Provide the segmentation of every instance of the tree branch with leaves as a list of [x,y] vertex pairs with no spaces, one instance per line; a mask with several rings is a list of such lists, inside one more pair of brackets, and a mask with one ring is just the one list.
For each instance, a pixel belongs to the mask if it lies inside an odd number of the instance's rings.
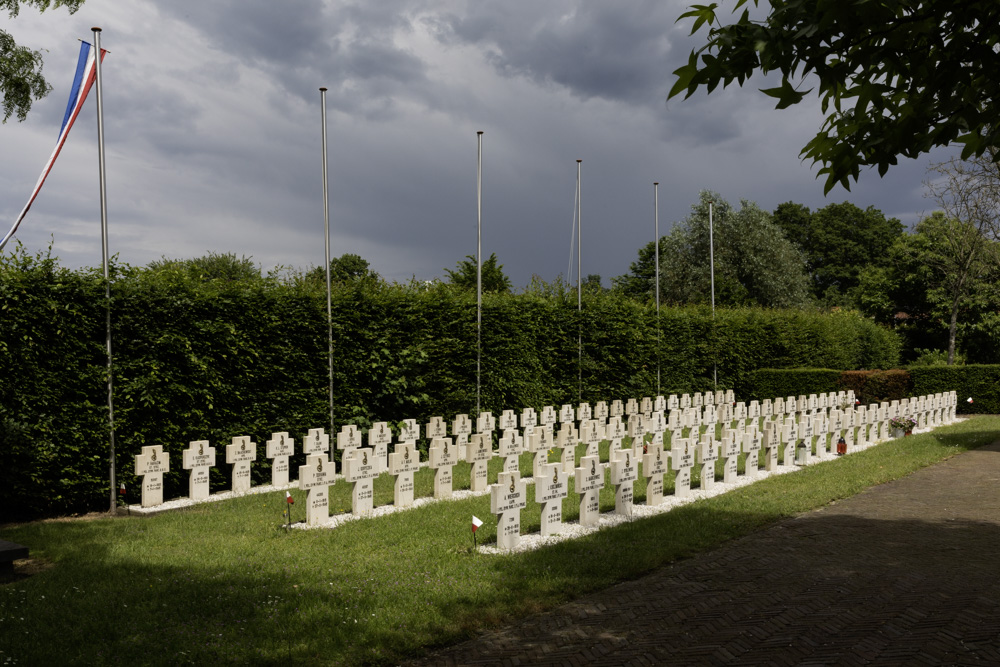
[[720,4],[694,5],[678,19],[695,18],[691,35],[707,27],[707,43],[691,52],[687,63],[673,72],[677,77],[668,98],[684,93],[686,99],[703,86],[708,92],[735,82],[741,86],[755,73],[778,73],[781,85],[760,90],[778,100],[776,108],[785,109],[800,103],[815,90],[826,118],[817,135],[803,147],[800,156],[822,165],[818,175],[825,176],[826,193],[839,183],[849,190],[851,178],[857,182],[861,167],[876,167],[881,176],[902,157],[914,158],[940,145],[963,144],[962,158],[985,155],[989,149],[1000,148],[1000,125],[995,126],[995,100],[1000,99],[1000,22],[1000,4],[992,0],[854,0],[752,0],[754,6],[770,7],[762,20],[752,17],[747,0],[736,0],[732,13],[740,18],[723,25],[717,12]]

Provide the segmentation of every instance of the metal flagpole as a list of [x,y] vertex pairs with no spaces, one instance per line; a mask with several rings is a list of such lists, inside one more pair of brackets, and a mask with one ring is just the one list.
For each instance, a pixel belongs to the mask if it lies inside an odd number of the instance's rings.
[[101,52],[100,39],[101,27],[93,27],[95,55],[95,77],[98,133],[99,177],[102,234],[102,258],[106,297],[106,331],[107,377],[109,433],[110,512],[115,512],[117,508],[116,467],[113,391],[113,364],[111,326],[111,311],[107,209],[103,112]]
[[321,86],[320,91],[321,102],[322,142],[322,175],[323,203],[325,230],[325,268],[327,303],[328,329],[329,400],[329,419],[331,438],[334,431],[333,365],[332,320],[331,278],[331,259],[329,213],[328,184],[327,133],[326,108],[326,94],[327,88]]
[[481,259],[482,253],[481,243],[482,201],[482,147],[483,131],[477,131],[478,150],[477,157],[477,285],[477,394],[476,413],[478,418],[481,408],[481,350],[482,314],[482,263]]
[[[709,201],[709,222],[710,244],[710,273],[711,295],[711,301],[713,328],[713,340],[714,338],[715,304],[714,279],[714,253],[713,210],[713,202]],[[713,358],[713,388],[717,390],[717,360]]]
[[578,400],[582,403],[582,220],[581,166],[582,160],[577,159],[577,238],[578,260],[577,266],[578,272],[577,282],[578,300]]
[[659,260],[659,245],[658,218],[658,182],[654,182],[654,236],[655,258],[655,288],[656,310],[657,348],[657,395],[659,396],[661,392],[661,357],[660,353],[661,343],[660,318],[660,280],[659,273],[660,269]]

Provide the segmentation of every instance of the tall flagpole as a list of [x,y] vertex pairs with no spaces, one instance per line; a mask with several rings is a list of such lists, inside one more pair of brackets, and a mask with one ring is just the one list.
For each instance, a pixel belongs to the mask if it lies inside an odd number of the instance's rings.
[[477,159],[477,287],[477,391],[476,413],[478,418],[481,408],[481,355],[482,309],[482,258],[481,239],[482,205],[482,147],[483,131],[477,131],[478,148]]
[[[713,204],[710,200],[709,205],[710,260],[710,273],[711,295],[711,301],[713,328],[713,338],[714,340],[715,304],[714,277],[714,259]],[[717,390],[717,359],[713,359],[713,388]],[[715,357],[715,352],[712,356]]]
[[322,144],[322,180],[325,233],[325,268],[328,326],[328,355],[329,377],[329,425],[331,438],[334,431],[333,365],[332,318],[331,273],[330,266],[331,260],[329,214],[327,141],[326,96],[327,88],[321,86],[320,91],[321,102]]
[[582,220],[581,166],[582,160],[577,159],[577,237],[578,261],[577,265],[578,271],[577,281],[578,303],[578,400],[582,403]]
[[654,182],[654,236],[655,258],[655,289],[656,311],[657,349],[657,397],[661,392],[661,341],[660,318],[660,282],[659,245],[658,218],[658,182]]
[[95,76],[98,132],[99,180],[102,235],[102,256],[106,301],[106,341],[107,363],[107,387],[109,430],[109,454],[110,512],[115,512],[117,508],[116,465],[113,394],[113,365],[111,327],[111,309],[109,263],[105,157],[103,112],[101,55],[100,36],[102,29],[98,27],[93,27],[95,55]]

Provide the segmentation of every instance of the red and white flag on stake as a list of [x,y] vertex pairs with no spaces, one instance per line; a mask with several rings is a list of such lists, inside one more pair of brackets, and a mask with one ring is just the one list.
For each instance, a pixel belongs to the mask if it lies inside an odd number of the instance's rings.
[[474,534],[478,528],[483,525],[483,521],[474,515],[472,517],[472,530]]
[[286,500],[287,504],[294,504],[294,499],[291,495],[289,491],[286,491]]
[[967,402],[971,404],[974,403],[972,396],[967,399]]
[[121,483],[119,491],[119,495],[123,496],[126,495],[126,488],[124,483]]

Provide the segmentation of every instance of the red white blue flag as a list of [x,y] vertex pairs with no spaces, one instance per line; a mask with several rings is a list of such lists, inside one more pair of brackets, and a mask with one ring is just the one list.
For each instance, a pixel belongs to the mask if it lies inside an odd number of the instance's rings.
[[[88,43],[82,41],[74,80],[66,110],[56,145],[51,155],[46,163],[29,199],[10,229],[0,241],[1,250],[17,230],[19,225],[32,205],[55,162],[95,80],[96,74],[96,63],[92,46]],[[107,52],[102,49],[102,61]]]

